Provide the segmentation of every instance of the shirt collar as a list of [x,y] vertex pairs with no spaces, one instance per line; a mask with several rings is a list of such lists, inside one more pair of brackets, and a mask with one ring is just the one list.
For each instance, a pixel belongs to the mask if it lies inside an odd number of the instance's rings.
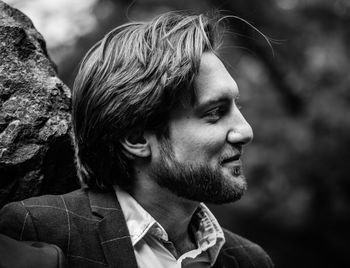
[[194,233],[198,248],[201,248],[202,251],[208,251],[209,256],[212,265],[213,265],[218,255],[220,250],[225,242],[224,234],[223,231],[214,215],[211,212],[204,203],[200,203],[200,204],[194,215],[191,226]]
[[[132,245],[134,246],[146,235],[153,235],[164,241],[168,241],[168,236],[166,231],[132,196],[118,186],[114,186],[117,197],[124,215],[131,239]],[[217,220],[208,208],[201,202],[193,216],[191,222],[191,226],[198,248],[202,252],[207,250],[212,266],[215,262],[220,250],[225,242],[224,233]]]

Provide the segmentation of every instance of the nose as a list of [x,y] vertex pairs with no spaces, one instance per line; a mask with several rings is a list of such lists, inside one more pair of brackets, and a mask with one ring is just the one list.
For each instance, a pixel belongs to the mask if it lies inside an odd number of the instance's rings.
[[237,111],[237,113],[234,117],[233,123],[227,135],[227,141],[232,144],[238,144],[245,145],[251,142],[253,138],[253,131],[251,127],[244,117],[243,116],[240,111]]

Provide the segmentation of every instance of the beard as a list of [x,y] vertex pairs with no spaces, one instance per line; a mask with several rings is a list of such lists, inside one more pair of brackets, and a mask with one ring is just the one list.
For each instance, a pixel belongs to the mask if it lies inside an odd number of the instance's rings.
[[220,204],[232,202],[239,200],[247,189],[246,181],[240,168],[230,172],[231,174],[225,175],[220,164],[213,168],[206,163],[184,163],[176,160],[170,142],[165,138],[163,138],[160,144],[160,160],[156,163],[154,163],[151,169],[151,175],[159,186],[167,189],[178,196],[187,199],[195,201],[211,203],[216,204]]

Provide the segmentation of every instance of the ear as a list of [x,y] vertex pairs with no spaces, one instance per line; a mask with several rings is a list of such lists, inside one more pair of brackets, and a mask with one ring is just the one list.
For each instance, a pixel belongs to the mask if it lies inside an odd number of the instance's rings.
[[140,131],[132,131],[134,132],[128,135],[123,139],[121,143],[128,157],[132,159],[136,157],[145,158],[150,156],[151,155],[151,151],[149,143],[145,137],[144,138],[144,133]]

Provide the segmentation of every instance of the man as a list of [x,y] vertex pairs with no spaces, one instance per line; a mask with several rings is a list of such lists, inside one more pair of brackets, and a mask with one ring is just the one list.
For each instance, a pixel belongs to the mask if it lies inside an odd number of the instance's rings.
[[165,267],[273,267],[270,258],[258,245],[223,229],[203,202],[220,204],[239,200],[246,188],[241,161],[242,147],[251,141],[253,134],[251,128],[242,115],[237,105],[238,87],[217,55],[218,43],[218,19],[212,19],[203,15],[191,15],[179,12],[163,14],[147,23],[137,22],[124,25],[110,32],[88,52],[82,62],[74,84],[72,117],[78,174],[84,187],[80,190],[60,196],[45,196],[11,204],[3,208],[0,215],[0,230],[7,235],[19,240],[40,241],[60,246],[65,255],[69,266],[76,267],[97,267],[101,266],[154,268]]

